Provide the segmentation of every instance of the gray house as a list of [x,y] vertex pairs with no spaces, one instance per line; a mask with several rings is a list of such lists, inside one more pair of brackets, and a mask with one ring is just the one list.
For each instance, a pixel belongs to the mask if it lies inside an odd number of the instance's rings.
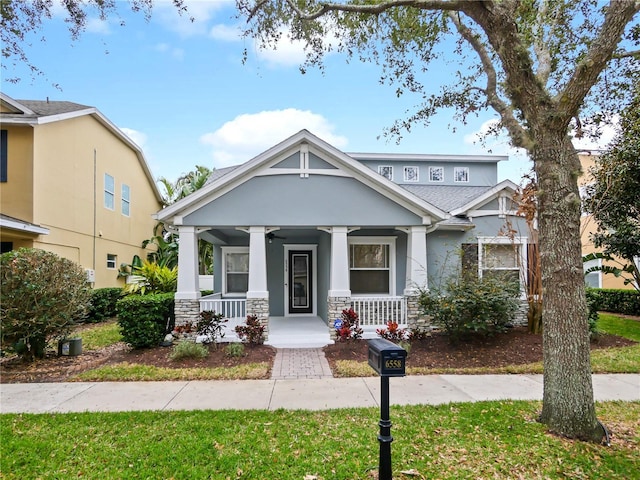
[[[373,333],[391,319],[412,328],[421,318],[415,301],[420,290],[437,284],[460,268],[462,258],[482,275],[499,270],[520,280],[523,287],[527,276],[527,242],[525,222],[516,216],[512,198],[518,187],[511,181],[497,182],[497,164],[507,157],[477,156],[343,153],[304,129],[240,166],[217,170],[207,186],[159,212],[156,218],[179,232],[179,273],[176,300],[176,323],[195,320],[201,310],[215,310],[240,323],[248,313],[257,316],[267,327],[269,343],[277,345],[285,337],[297,337],[297,344],[329,343],[335,319],[340,317],[343,309],[354,307],[366,332]],[[202,298],[198,287],[197,240],[201,238],[214,244],[214,294]],[[523,235],[503,236],[508,219],[510,228]]]

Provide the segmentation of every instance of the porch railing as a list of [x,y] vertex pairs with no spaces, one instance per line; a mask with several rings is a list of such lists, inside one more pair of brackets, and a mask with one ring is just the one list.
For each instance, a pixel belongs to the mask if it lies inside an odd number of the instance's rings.
[[359,316],[360,326],[384,326],[387,322],[392,321],[402,325],[406,325],[406,303],[405,298],[401,296],[395,297],[352,297],[352,307]]
[[223,314],[225,318],[234,319],[234,318],[245,319],[246,317],[246,299],[236,299],[222,298],[220,293],[216,293],[200,298],[200,311],[208,311],[208,310]]

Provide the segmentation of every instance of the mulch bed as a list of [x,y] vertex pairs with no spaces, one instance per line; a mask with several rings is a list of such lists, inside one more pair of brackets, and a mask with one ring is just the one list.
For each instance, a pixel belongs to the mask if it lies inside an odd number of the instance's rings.
[[[105,365],[127,362],[173,368],[235,366],[240,364],[264,362],[272,364],[277,350],[269,346],[246,346],[244,356],[239,358],[227,356],[224,345],[209,346],[209,356],[203,359],[186,359],[176,362],[169,360],[170,348],[162,347],[133,350],[121,342],[101,350],[85,352],[78,356],[57,356],[56,352],[50,352],[46,358],[32,363],[26,363],[17,358],[4,358],[0,364],[0,383],[60,382],[69,380],[78,373]],[[441,333],[434,333],[431,337],[412,343],[406,366],[411,367],[444,368],[499,367],[537,362],[542,360],[542,336],[528,333],[526,328],[513,328],[507,333],[484,339],[477,339],[456,345],[450,343],[447,336]],[[337,360],[353,360],[367,362],[367,341],[335,343],[324,348],[325,356],[332,367]],[[598,342],[591,343],[593,349],[628,346],[635,342],[616,336],[602,335]]]

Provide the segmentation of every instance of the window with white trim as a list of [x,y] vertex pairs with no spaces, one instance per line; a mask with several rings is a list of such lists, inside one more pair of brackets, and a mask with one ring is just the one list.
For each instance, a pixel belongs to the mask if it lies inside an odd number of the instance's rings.
[[113,254],[107,254],[107,268],[110,269],[116,269],[117,267],[117,255]]
[[585,284],[590,287],[595,288],[602,288],[602,271],[598,269],[602,268],[602,259],[597,258],[589,261],[583,262],[583,269],[585,273]]
[[127,184],[122,184],[121,193],[121,208],[122,214],[126,216],[130,216],[130,188]]
[[395,295],[395,237],[349,237],[349,261],[350,287],[352,295]]
[[105,172],[104,179],[104,205],[106,209],[114,210],[115,202],[115,184],[114,177],[106,173]]
[[407,182],[418,182],[419,180],[419,168],[416,166],[405,166],[404,169],[404,181]]
[[459,183],[468,183],[469,181],[469,168],[467,167],[454,167],[454,182]]
[[505,237],[478,237],[478,270],[479,276],[483,278],[490,276],[503,280],[516,282],[520,285],[521,293],[525,293],[524,281],[527,277],[526,244],[526,239],[512,239]]
[[378,173],[389,180],[393,181],[393,166],[378,166]]
[[231,296],[244,296],[248,290],[249,262],[249,247],[222,247],[222,291],[224,295]]
[[444,182],[444,167],[429,167],[429,181],[432,182]]

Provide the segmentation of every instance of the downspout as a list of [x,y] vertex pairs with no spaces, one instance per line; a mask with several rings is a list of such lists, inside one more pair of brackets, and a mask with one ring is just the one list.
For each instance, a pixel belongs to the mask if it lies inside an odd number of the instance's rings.
[[96,265],[96,245],[97,223],[97,153],[94,147],[93,164],[94,189],[93,196],[93,253],[92,268],[95,273]]

